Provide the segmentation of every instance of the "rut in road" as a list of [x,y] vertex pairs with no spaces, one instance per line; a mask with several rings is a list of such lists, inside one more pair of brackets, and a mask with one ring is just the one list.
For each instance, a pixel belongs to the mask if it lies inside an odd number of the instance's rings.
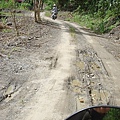
[[[43,80],[43,86],[41,91],[41,89],[38,91],[33,99],[33,103],[32,103],[34,107],[29,113],[25,119],[26,120],[49,120],[60,120],[65,119],[68,115],[70,110],[71,111],[75,108],[72,105],[72,100],[69,95],[64,84],[65,84],[66,79],[68,79],[71,74],[72,63],[75,58],[75,46],[72,44],[70,44],[71,36],[67,30],[68,30],[65,26],[61,24],[62,33],[60,37],[61,42],[55,48],[56,53],[55,58],[55,62],[51,65],[53,69],[52,68],[50,77],[45,80]],[[71,108],[69,107],[72,106]]]
[[[105,51],[102,53],[106,52],[95,40],[90,38],[89,36],[85,35],[86,33],[79,31],[76,32],[80,34],[75,34],[74,39],[70,37],[69,33],[66,32],[69,30],[58,21],[55,21],[60,24],[63,32],[61,39],[61,43],[55,48],[56,52],[55,62],[51,65],[51,68],[56,68],[51,70],[51,76],[48,78],[43,87],[43,90],[39,91],[36,95],[36,98],[37,104],[33,106],[35,110],[31,111],[30,113],[25,120],[39,119],[46,120],[46,119],[53,120],[59,120],[63,119],[68,115],[67,111],[71,108],[71,111],[76,109],[77,110],[88,107],[89,106],[103,104],[108,104],[115,105],[113,104],[118,104],[120,103],[116,103],[115,96],[114,94],[117,94],[117,88],[114,88],[113,80],[115,83],[115,80],[110,76],[110,72],[112,72],[107,70],[106,68],[106,64],[103,60],[103,56],[100,55],[100,51]],[[74,98],[76,99],[76,105],[71,104],[72,99],[71,99],[67,93],[67,90],[63,87],[65,83],[65,79],[67,79],[68,85],[68,90],[72,90],[75,94]],[[76,65],[76,75],[75,77],[71,77],[72,64],[74,63],[71,62],[75,60],[76,58],[76,63],[75,61],[74,65]],[[110,57],[108,53],[106,53],[109,57]],[[49,116],[46,115],[49,113]],[[75,45],[72,43],[76,43]],[[77,49],[76,51],[75,53],[75,49]],[[111,59],[113,59],[112,56]],[[107,83],[107,88],[106,86]]]
[[71,78],[69,82],[67,83],[70,85],[70,89],[76,94],[77,104],[76,106],[77,110],[84,108],[87,106],[102,105],[102,104],[107,105],[120,105],[120,96],[119,94],[120,90],[118,86],[119,82],[120,84],[119,79],[120,75],[118,71],[120,71],[120,65],[118,61],[109,53],[100,45],[98,41],[101,38],[94,34],[91,34],[82,30],[80,26],[77,25],[72,23],[66,22],[68,24],[72,27],[74,28],[75,40],[77,49],[76,52],[76,74],[75,78]]

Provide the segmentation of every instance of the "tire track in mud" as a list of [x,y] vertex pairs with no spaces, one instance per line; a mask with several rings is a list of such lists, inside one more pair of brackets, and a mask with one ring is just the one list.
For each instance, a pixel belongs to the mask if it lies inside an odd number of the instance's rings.
[[102,75],[105,78],[104,76],[108,77],[107,71],[104,68],[103,64],[101,64],[101,60],[98,59],[98,57],[94,51],[88,49],[91,49],[89,48],[83,51],[82,49],[79,53],[79,54],[81,57],[78,56],[77,69],[78,67],[79,74],[83,75],[82,76],[82,77],[83,78],[79,77],[79,80],[82,81],[82,85],[87,87],[82,89],[86,89],[87,95],[89,100],[89,104],[90,106],[102,104],[109,104],[110,100],[109,99],[111,94],[103,85],[101,78],[102,80]]

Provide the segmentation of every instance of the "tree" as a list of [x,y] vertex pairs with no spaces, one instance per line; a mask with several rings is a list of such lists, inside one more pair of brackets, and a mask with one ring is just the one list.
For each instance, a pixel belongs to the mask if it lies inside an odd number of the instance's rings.
[[40,16],[40,12],[42,4],[42,0],[33,0],[34,8],[34,14],[35,22],[41,23],[42,21]]

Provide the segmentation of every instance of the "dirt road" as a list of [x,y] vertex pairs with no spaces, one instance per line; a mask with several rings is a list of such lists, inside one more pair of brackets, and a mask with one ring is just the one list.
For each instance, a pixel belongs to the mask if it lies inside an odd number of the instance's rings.
[[[25,47],[17,46],[19,49],[20,55],[26,54],[21,60],[19,56],[16,56],[17,62],[19,57],[19,62],[14,63],[16,68],[15,77],[21,81],[21,85],[19,81],[17,85],[16,82],[10,82],[9,86],[5,92],[6,95],[10,95],[10,97],[6,97],[2,102],[0,108],[1,108],[0,113],[1,114],[0,119],[4,120],[62,120],[74,112],[79,110],[85,107],[102,104],[116,105],[120,105],[120,90],[119,86],[120,82],[119,80],[120,76],[119,72],[120,70],[120,62],[110,53],[105,49],[105,45],[108,41],[100,36],[96,35],[93,33],[88,32],[79,26],[78,25],[60,20],[52,20],[49,18],[45,17],[45,21],[49,21],[50,28],[54,27],[53,31],[48,33],[48,38],[41,39],[35,31],[34,37],[27,38],[30,41],[32,38],[31,44],[26,45],[31,45],[26,50]],[[12,60],[15,53],[11,54],[9,62],[13,62]],[[26,37],[21,36],[20,39],[26,39]],[[17,90],[12,94],[10,93],[14,90]],[[7,60],[2,58],[2,61]],[[18,54],[18,48],[16,50]],[[25,53],[24,49],[27,51]],[[24,51],[23,53],[20,51]],[[40,31],[40,29],[37,30]]]
[[72,70],[71,71],[73,61],[75,60],[75,45],[71,44],[70,43],[71,39],[72,39],[70,34],[67,32],[66,31],[70,28],[66,28],[63,24],[62,22],[59,22],[61,29],[62,34],[58,34],[58,40],[60,40],[60,42],[54,49],[55,52],[54,57],[55,57],[52,66],[55,67],[51,70],[50,75],[47,79],[40,81],[45,84],[43,84],[42,89],[39,90],[36,94],[34,98],[32,98],[34,108],[28,112],[27,116],[26,116],[25,120],[40,120],[38,119],[45,120],[54,120],[58,119],[61,120],[67,117],[69,110],[73,105],[72,100],[70,100],[70,97],[65,86],[65,80],[66,80],[71,76]]

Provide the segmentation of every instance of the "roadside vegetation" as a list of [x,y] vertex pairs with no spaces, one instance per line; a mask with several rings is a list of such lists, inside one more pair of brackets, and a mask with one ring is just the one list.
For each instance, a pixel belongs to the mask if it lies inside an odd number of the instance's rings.
[[120,117],[120,110],[115,108],[114,109],[112,108],[106,115],[103,119],[104,120],[118,120]]
[[[65,1],[57,0],[36,0],[41,2],[42,8],[44,3],[44,8],[49,11],[49,12],[46,13],[47,16],[50,16],[50,10],[52,9],[52,6],[55,2],[58,7],[59,11],[59,16],[64,18],[64,20],[68,20],[69,21],[78,23],[82,26],[89,28],[95,32],[99,34],[106,33],[113,29],[114,28],[120,25],[120,1],[118,0],[80,0],[63,0]],[[1,0],[0,3],[0,15],[3,13],[2,9],[10,8],[11,9],[19,9],[24,10],[28,9],[29,10],[33,10],[34,6],[34,2],[35,0],[24,0],[26,1],[20,3],[18,2],[14,2],[18,0]],[[39,19],[38,22],[42,20],[40,19]],[[63,11],[65,12],[60,12]],[[6,14],[8,14],[7,12]],[[35,21],[37,21],[36,19]]]
[[[19,27],[20,27],[22,26],[19,26],[18,21],[19,23],[19,17],[17,16],[23,16],[25,20],[25,14],[24,14],[25,12],[23,11],[30,10],[34,10],[35,16],[34,14],[34,18],[35,22],[39,23],[43,22],[41,21],[40,12],[42,8],[41,5],[42,7],[42,0],[24,0],[26,1],[22,0],[1,0],[0,3],[0,31],[6,31],[6,29],[11,29],[12,21],[11,23],[7,23],[7,18],[10,17],[11,17],[13,22],[16,34],[18,36],[20,35],[19,31]],[[34,3],[36,4],[33,4]]]
[[120,23],[120,1],[118,0],[84,0],[63,0],[65,1],[57,0],[45,0],[45,1],[47,5],[47,9],[51,8],[52,4],[55,3],[57,4],[59,9],[62,11],[68,11],[72,14],[70,15],[66,15],[66,16],[65,20],[69,20],[70,21],[79,23],[81,26],[85,26],[85,27],[89,28],[97,33],[101,34],[104,33],[108,32],[113,29],[113,28],[118,26]]
[[[11,30],[6,30],[4,29],[8,29],[12,28],[10,26],[13,24],[11,23],[6,23],[8,22],[7,19],[9,17],[11,17],[14,24],[15,31],[17,36],[19,36],[19,31],[17,23],[18,20],[17,20],[16,16],[18,16],[17,12],[18,13],[21,11],[19,10],[25,10],[28,6],[28,4],[27,3],[23,3],[21,4],[17,2],[16,2],[13,0],[8,0],[4,1],[6,0],[1,0],[0,3],[0,19],[1,17],[0,22],[0,29],[2,29],[3,33],[5,31],[9,31]],[[23,14],[19,14],[19,16],[21,15]],[[18,9],[19,11],[17,11]]]

